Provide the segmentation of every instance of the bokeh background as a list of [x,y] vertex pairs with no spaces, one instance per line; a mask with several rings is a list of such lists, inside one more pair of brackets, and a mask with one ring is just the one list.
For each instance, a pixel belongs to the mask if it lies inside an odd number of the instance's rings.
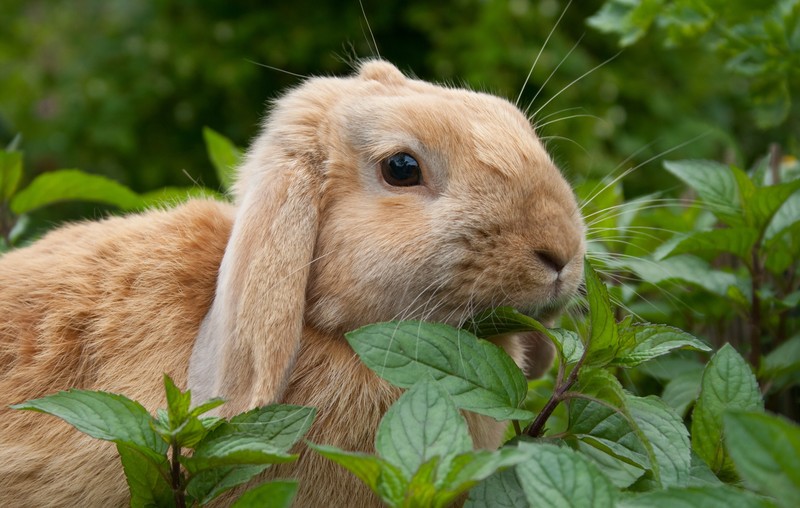
[[[27,181],[45,171],[70,167],[109,176],[141,192],[169,185],[219,185],[205,151],[201,128],[208,125],[245,147],[255,135],[269,102],[301,78],[263,66],[275,67],[298,75],[347,74],[355,59],[376,55],[365,19],[369,21],[379,54],[410,74],[433,81],[467,85],[515,100],[522,89],[521,104],[531,104],[551,153],[571,179],[597,178],[651,160],[625,181],[628,197],[678,186],[660,166],[663,158],[707,158],[747,165],[766,153],[769,142],[779,141],[789,151],[796,142],[796,119],[763,129],[752,120],[748,78],[730,72],[729,62],[698,39],[670,45],[662,33],[651,30],[620,52],[619,38],[586,24],[608,1],[579,1],[568,6],[556,0],[457,0],[439,1],[363,0],[363,10],[358,1],[152,0],[3,0],[0,12],[0,146],[21,134]],[[726,10],[742,9],[742,18],[759,11],[748,2],[730,1]],[[521,89],[538,51],[543,50],[526,88]]]

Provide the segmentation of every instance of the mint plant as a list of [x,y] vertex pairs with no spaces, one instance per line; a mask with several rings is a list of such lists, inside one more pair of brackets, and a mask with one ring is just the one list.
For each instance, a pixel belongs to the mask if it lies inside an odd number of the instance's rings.
[[[606,287],[587,261],[586,272],[589,313],[586,333],[546,328],[537,321],[505,307],[477,316],[462,329],[420,322],[398,322],[369,325],[346,335],[350,344],[368,367],[388,381],[409,390],[390,408],[379,426],[374,455],[350,452],[323,445],[310,445],[318,452],[354,473],[390,506],[445,506],[470,487],[468,507],[511,506],[673,506],[677,502],[703,503],[712,506],[788,506],[763,485],[772,473],[784,493],[796,488],[793,441],[800,430],[788,422],[777,423],[790,446],[764,450],[759,465],[734,450],[728,427],[733,426],[733,437],[742,435],[741,418],[762,418],[774,425],[774,418],[763,413],[763,401],[748,363],[730,346],[721,347],[704,369],[690,432],[679,413],[655,396],[637,396],[625,390],[615,374],[679,350],[710,351],[708,346],[686,332],[667,326],[633,322],[629,317],[618,323]],[[537,415],[524,394],[522,373],[500,348],[480,338],[517,331],[537,331],[552,340],[557,349],[558,367],[553,390]],[[510,420],[517,436],[497,451],[471,451],[465,423],[456,410],[471,411],[501,420]],[[556,433],[548,425],[558,407],[566,406],[566,427]],[[738,486],[741,478],[750,478],[754,491],[742,491]]]
[[[123,396],[99,391],[71,390],[14,405],[14,409],[40,411],[60,418],[92,437],[116,443],[131,495],[131,506],[183,507],[204,505],[226,491],[250,480],[272,464],[293,461],[298,457],[288,451],[308,431],[315,415],[315,409],[298,406],[278,405],[265,406],[234,416],[229,420],[204,414],[224,403],[222,399],[211,399],[191,409],[191,392],[181,392],[169,377],[164,375],[167,408],[158,410],[156,416],[150,415],[142,405]],[[273,506],[288,506],[297,488],[296,482],[278,484],[268,484],[242,498],[237,506],[263,506],[260,500],[267,498],[274,500]]]
[[[224,200],[223,195],[206,187],[167,187],[144,193],[138,193],[126,186],[104,176],[93,174],[77,169],[61,169],[37,175],[24,189],[20,187],[24,174],[22,152],[18,151],[19,136],[4,150],[0,150],[0,253],[17,244],[24,235],[29,222],[29,214],[41,208],[65,201],[84,201],[108,205],[125,212],[138,211],[167,203],[173,205],[191,198],[203,197]],[[206,126],[203,131],[207,152],[223,190],[228,189],[232,183],[233,171],[239,162],[242,153],[231,141]]]

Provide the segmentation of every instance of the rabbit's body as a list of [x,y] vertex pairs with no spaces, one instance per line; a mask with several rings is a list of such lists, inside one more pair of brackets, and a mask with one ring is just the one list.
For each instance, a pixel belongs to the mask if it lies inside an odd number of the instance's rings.
[[[363,366],[344,340],[342,333],[367,323],[403,318],[459,323],[471,313],[495,305],[512,305],[540,315],[551,313],[576,291],[582,274],[583,226],[572,192],[546,154],[525,117],[514,106],[496,97],[409,80],[388,63],[370,62],[354,78],[314,78],[278,101],[261,136],[249,150],[235,186],[235,206],[199,200],[168,211],[66,227],[0,259],[0,402],[3,406],[71,387],[119,392],[142,402],[151,411],[164,406],[160,375],[165,372],[193,391],[194,401],[222,395],[226,415],[275,401],[318,407],[318,415],[307,439],[351,450],[371,451],[378,421],[400,393]],[[127,490],[113,445],[84,438],[64,424],[38,414],[0,409],[0,498],[21,505],[107,506],[126,502]],[[298,462],[270,468],[268,475],[299,477],[301,488],[296,506],[379,506],[377,499],[348,472],[304,449]],[[467,414],[476,447],[499,446],[504,424]],[[508,336],[496,340],[522,367],[530,358],[520,337]]]
[[[31,412],[10,410],[7,405],[74,387],[121,393],[142,403],[151,411],[165,406],[161,377],[166,371],[179,386],[186,386],[189,357],[200,324],[213,300],[216,275],[234,219],[231,206],[211,201],[194,201],[168,212],[159,211],[141,215],[70,226],[57,230],[32,246],[7,254],[0,266],[0,315],[5,317],[0,326],[0,451],[0,501],[18,506],[124,506],[128,500],[127,487],[114,445],[85,436],[58,419]],[[317,407],[319,416],[307,438],[314,442],[332,444],[348,450],[371,452],[376,428],[385,410],[392,404],[401,391],[378,378],[361,363],[342,339],[307,328],[282,402]],[[352,475],[318,455],[304,451],[300,461],[268,471],[269,476],[307,478],[297,506],[381,506],[377,499]],[[470,424],[477,446],[496,447],[503,426],[470,414]],[[320,482],[332,488],[312,488]],[[508,340],[507,350],[516,351]]]
[[232,207],[221,203],[197,201],[169,211],[74,225],[54,231],[30,247],[7,253],[0,263],[0,502],[4,506],[118,506],[126,503],[127,488],[114,444],[86,437],[59,420],[38,413],[10,410],[8,405],[73,387],[118,392],[143,403],[150,411],[166,406],[161,375],[168,372],[181,387],[186,384],[189,355],[200,323],[212,302],[217,272],[232,223]]

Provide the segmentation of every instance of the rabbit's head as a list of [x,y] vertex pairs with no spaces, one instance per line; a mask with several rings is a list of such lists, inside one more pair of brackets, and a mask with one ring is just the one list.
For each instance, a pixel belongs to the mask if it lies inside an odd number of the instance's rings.
[[353,78],[312,78],[277,102],[240,170],[234,191],[238,212],[221,268],[214,303],[201,328],[190,365],[190,386],[203,396],[220,395],[238,402],[238,410],[279,399],[306,325],[336,335],[369,323],[397,319],[420,319],[458,324],[475,311],[506,304],[537,315],[556,309],[576,292],[582,275],[585,229],[572,191],[548,155],[526,117],[509,102],[493,96],[409,79],[389,63],[373,61],[365,63]]

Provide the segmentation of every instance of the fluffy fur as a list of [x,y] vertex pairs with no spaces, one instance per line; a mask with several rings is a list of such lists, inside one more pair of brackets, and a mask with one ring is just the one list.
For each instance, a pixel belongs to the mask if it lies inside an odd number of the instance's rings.
[[[160,381],[163,371],[194,392],[195,400],[218,395],[230,401],[221,408],[225,415],[277,401],[318,407],[318,416],[307,439],[352,450],[371,451],[377,423],[400,392],[364,368],[342,337],[344,332],[368,323],[403,318],[418,318],[457,324],[472,312],[494,305],[511,305],[539,315],[550,314],[575,292],[581,279],[584,227],[571,190],[546,153],[524,115],[508,102],[488,95],[410,80],[387,62],[366,62],[353,78],[312,78],[277,102],[241,167],[234,190],[235,205],[196,200],[171,210],[63,227],[27,248],[11,252],[0,259],[0,496],[18,506],[113,506],[126,504],[127,490],[113,445],[85,438],[62,423],[40,414],[7,410],[5,406],[71,387],[112,391],[137,399],[151,411],[165,404]],[[348,472],[314,454],[302,449],[299,462],[269,469],[268,476],[296,476],[302,483],[296,506],[377,506],[379,501]],[[399,152],[412,153],[423,169],[423,186],[393,187],[382,180],[379,161]],[[534,340],[508,335],[495,340],[521,364],[541,370],[551,351]],[[470,430],[477,447],[499,446],[504,424],[469,414]]]

